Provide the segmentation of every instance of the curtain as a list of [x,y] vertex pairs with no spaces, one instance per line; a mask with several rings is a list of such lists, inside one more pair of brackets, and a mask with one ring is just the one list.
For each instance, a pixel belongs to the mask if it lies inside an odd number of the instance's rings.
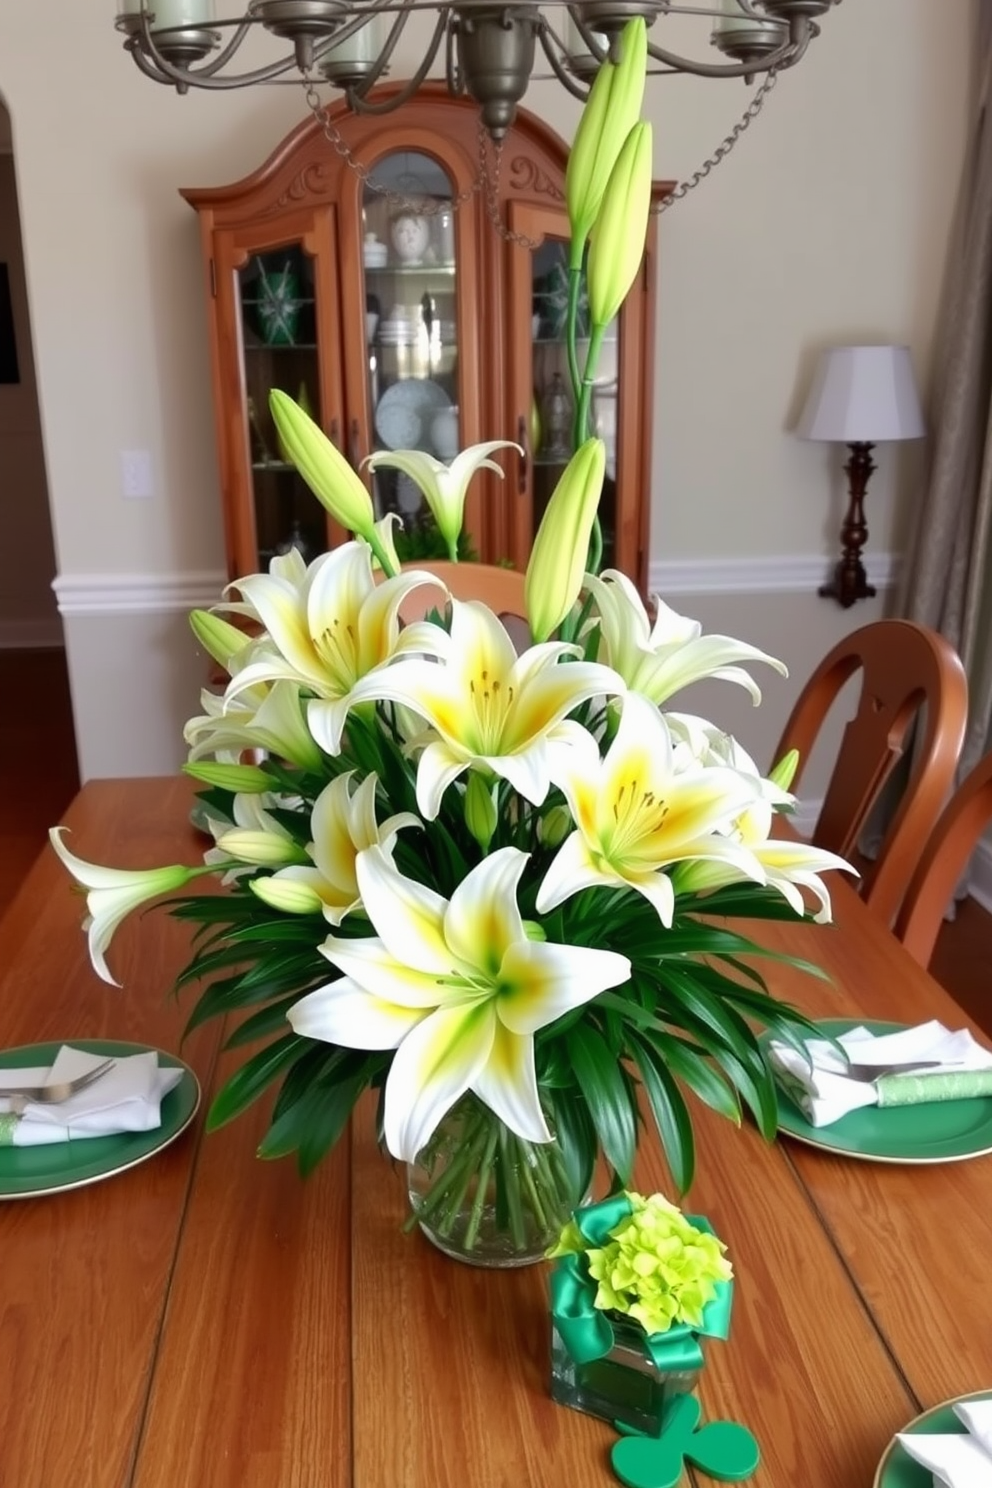
[[936,348],[929,465],[903,582],[900,612],[943,632],[959,651],[968,676],[970,696],[969,721],[959,772],[964,775],[989,749],[992,720],[992,404],[992,0],[979,0],[977,48],[978,82],[974,128],[964,172],[958,214],[950,248],[943,309]]

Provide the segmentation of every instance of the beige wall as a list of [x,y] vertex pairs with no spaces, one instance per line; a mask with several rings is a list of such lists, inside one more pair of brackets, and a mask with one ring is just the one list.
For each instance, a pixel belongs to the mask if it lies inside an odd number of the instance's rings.
[[51,582],[56,571],[31,344],[28,305],[21,248],[15,173],[12,155],[3,152],[8,119],[0,107],[0,263],[7,264],[18,359],[19,383],[0,384],[0,637],[0,646],[62,645],[62,634]]
[[[803,581],[755,595],[750,565],[769,558],[826,560],[836,549],[843,490],[836,451],[796,441],[788,432],[818,346],[857,338],[908,342],[926,384],[946,241],[966,128],[972,0],[875,0],[838,6],[799,69],[782,77],[758,120],[708,182],[663,217],[658,327],[652,555],[661,564],[716,556],[736,560],[725,597],[673,594],[677,607],[785,652],[798,677],[841,629],[878,614],[882,600],[844,615]],[[296,88],[278,87],[181,99],[141,78],[121,52],[108,20],[69,0],[0,9],[0,89],[11,109],[49,480],[60,571],[69,584],[98,590],[101,576],[150,576],[173,595],[183,575],[221,568],[221,539],[199,256],[193,215],[176,194],[179,186],[229,181],[253,169],[304,111]],[[69,614],[66,621],[83,775],[168,769],[180,759],[179,727],[194,705],[198,665],[166,598],[152,607]],[[693,169],[725,135],[749,98],[743,85],[671,78],[652,87],[656,174],[676,177]],[[899,548],[920,464],[920,448],[882,448],[869,499],[873,554]],[[151,449],[157,490],[153,500],[123,502],[119,492],[118,451]],[[526,101],[568,133],[578,113],[549,85],[534,85]],[[770,683],[761,729],[772,737],[788,703],[789,689]],[[124,743],[136,710],[142,713],[143,738]]]

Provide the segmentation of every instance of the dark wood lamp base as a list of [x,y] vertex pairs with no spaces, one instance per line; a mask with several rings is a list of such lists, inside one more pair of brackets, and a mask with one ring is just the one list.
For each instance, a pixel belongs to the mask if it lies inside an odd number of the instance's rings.
[[845,471],[849,480],[849,505],[841,528],[842,556],[837,565],[832,580],[818,589],[819,596],[833,598],[846,609],[859,599],[873,597],[877,591],[868,582],[861,556],[868,534],[864,511],[864,498],[869,477],[876,467],[871,458],[872,442],[851,442],[848,446],[851,452]]

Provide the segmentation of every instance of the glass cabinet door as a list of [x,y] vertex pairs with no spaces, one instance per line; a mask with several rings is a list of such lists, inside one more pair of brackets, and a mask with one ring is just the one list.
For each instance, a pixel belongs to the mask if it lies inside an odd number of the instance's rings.
[[269,411],[269,391],[280,388],[319,421],[321,401],[320,372],[317,341],[314,263],[298,242],[252,254],[237,272],[250,459],[250,471],[258,560],[265,568],[273,556],[297,548],[308,562],[328,547],[324,512],[284,454]]
[[[415,151],[396,151],[381,157],[365,187],[362,204],[366,347],[371,450],[422,450],[448,463],[460,447],[457,276],[452,184],[444,169],[431,157]],[[377,517],[395,511],[403,523],[395,529],[400,560],[445,555],[445,548],[417,485],[406,474],[386,468],[376,471],[371,484]]]

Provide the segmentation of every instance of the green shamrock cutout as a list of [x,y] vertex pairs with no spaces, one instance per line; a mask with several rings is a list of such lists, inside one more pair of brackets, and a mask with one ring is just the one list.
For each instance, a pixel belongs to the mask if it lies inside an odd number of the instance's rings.
[[659,1436],[647,1436],[617,1422],[617,1429],[624,1433],[611,1452],[612,1466],[617,1477],[628,1488],[677,1488],[686,1460],[719,1481],[740,1482],[753,1474],[761,1457],[755,1437],[744,1426],[728,1421],[708,1423],[699,1429],[701,1409],[696,1397],[682,1394],[675,1397],[663,1415]]

